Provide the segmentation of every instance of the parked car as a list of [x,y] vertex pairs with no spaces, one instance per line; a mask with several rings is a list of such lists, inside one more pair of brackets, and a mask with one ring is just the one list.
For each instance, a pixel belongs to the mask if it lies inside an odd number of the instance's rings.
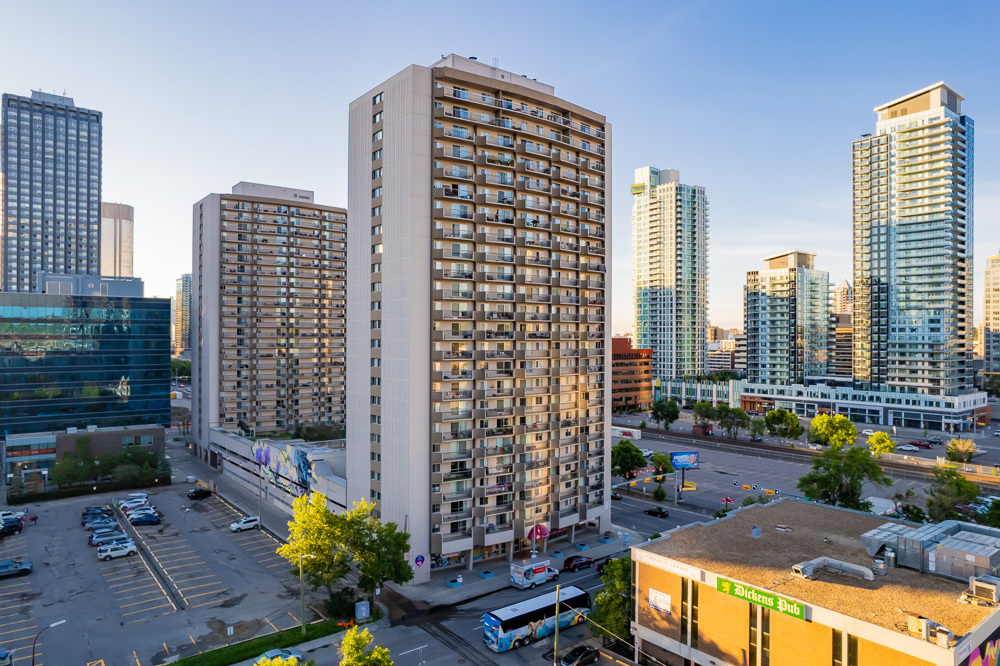
[[290,659],[294,658],[301,662],[304,660],[304,656],[302,652],[293,648],[285,648],[283,649],[272,649],[260,655],[254,662],[254,664],[259,664],[269,660],[277,658]]
[[594,560],[589,557],[576,555],[566,558],[562,571],[577,571],[582,568],[588,568],[594,566]]
[[132,517],[129,522],[133,525],[158,525],[161,521],[157,515],[148,514]]
[[89,546],[100,546],[118,543],[132,542],[131,538],[123,532],[117,532],[98,536],[96,537],[92,536],[89,541]]
[[190,499],[198,500],[206,498],[212,495],[212,491],[208,489],[204,488],[196,488],[191,490],[187,493],[187,497]]
[[654,452],[652,450],[645,448],[644,448],[640,450],[643,456],[643,457],[647,457],[647,458],[652,456]]
[[123,513],[127,513],[134,510],[139,508],[151,506],[148,500],[142,500],[137,502],[124,505],[120,507]]
[[106,514],[110,515],[114,513],[113,509],[107,507],[103,507],[93,506],[91,507],[86,507],[81,513],[81,515],[94,514]]
[[104,561],[109,561],[114,558],[125,557],[137,554],[138,550],[134,543],[123,543],[119,544],[110,544],[102,546],[97,550],[97,558]]
[[665,518],[669,516],[669,511],[663,507],[657,506],[658,507],[648,508],[643,511],[647,515],[661,518]]
[[235,532],[240,532],[247,529],[260,529],[260,518],[257,516],[248,516],[235,522],[230,525],[230,529]]
[[616,491],[612,491],[610,496],[612,500],[618,500],[622,499],[622,495]]
[[928,449],[932,448],[933,445],[930,442],[921,440],[909,441],[909,445],[911,445],[919,448]]
[[607,565],[611,562],[619,558],[608,556],[596,561],[595,566],[598,573],[602,573]]
[[25,518],[27,514],[27,510],[15,511],[4,510],[0,512],[0,519],[11,518],[17,518],[21,519]]
[[116,528],[120,525],[114,520],[110,520],[108,521],[100,521],[90,522],[84,525],[85,529],[92,532],[98,530],[108,528]]
[[933,446],[935,445],[939,445],[944,443],[944,439],[941,437],[933,437],[927,440],[927,442]]
[[13,576],[22,576],[30,574],[33,570],[33,566],[31,562],[11,560],[0,561],[0,577]]
[[6,518],[0,519],[0,526],[5,525],[15,525],[22,528],[24,527],[24,521],[20,518],[8,517]]
[[813,442],[808,444],[808,449],[811,450],[821,450],[823,449],[823,445],[819,443]]
[[874,435],[876,431],[872,429],[866,429],[862,431],[862,435],[865,436],[870,436]]
[[582,645],[574,648],[564,656],[560,662],[560,666],[577,666],[590,663],[597,663],[600,658],[600,652],[595,648],[586,645]]
[[22,526],[18,523],[14,522],[5,522],[0,525],[0,537],[3,537],[20,534],[22,530]]
[[756,442],[758,443],[763,441],[763,438],[760,436],[751,436],[749,440],[751,442]]
[[915,445],[911,444],[905,444],[897,447],[896,450],[899,451],[919,451],[919,447]]
[[148,511],[156,511],[156,507],[154,505],[146,504],[137,506],[131,507],[123,511],[126,515],[130,515],[137,512]]

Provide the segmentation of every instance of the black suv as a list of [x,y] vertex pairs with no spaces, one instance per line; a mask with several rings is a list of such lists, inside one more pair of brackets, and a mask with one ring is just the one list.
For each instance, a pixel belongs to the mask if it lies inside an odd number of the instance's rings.
[[22,528],[20,524],[13,522],[4,522],[0,527],[0,537],[4,537],[12,535],[20,534]]
[[212,495],[212,491],[204,488],[197,488],[190,490],[187,494],[187,498],[197,500],[206,498]]
[[661,518],[665,518],[669,516],[669,511],[663,507],[657,506],[657,507],[645,509],[644,512],[647,516],[648,515]]

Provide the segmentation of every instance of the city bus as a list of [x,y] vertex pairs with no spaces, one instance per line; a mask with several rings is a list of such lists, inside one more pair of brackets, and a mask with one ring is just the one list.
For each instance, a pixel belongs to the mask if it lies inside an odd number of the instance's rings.
[[[483,619],[484,641],[494,652],[502,652],[528,644],[532,641],[540,639],[553,633],[555,629],[555,614],[556,592],[554,591],[484,614]],[[575,586],[566,586],[559,591],[559,629],[564,629],[579,623],[590,613],[592,602],[588,592]]]

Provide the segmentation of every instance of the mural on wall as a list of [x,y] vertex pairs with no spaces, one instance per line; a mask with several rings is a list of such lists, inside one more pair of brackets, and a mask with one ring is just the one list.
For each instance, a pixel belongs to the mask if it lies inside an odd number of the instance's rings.
[[1000,639],[998,636],[1000,629],[993,632],[990,636],[977,647],[972,650],[969,658],[961,661],[961,666],[996,666],[1000,660]]
[[291,446],[284,448],[275,447],[264,442],[258,441],[253,444],[251,449],[254,457],[254,462],[260,466],[269,482],[278,488],[293,496],[299,496],[308,491],[313,481],[312,461],[309,460],[305,451]]

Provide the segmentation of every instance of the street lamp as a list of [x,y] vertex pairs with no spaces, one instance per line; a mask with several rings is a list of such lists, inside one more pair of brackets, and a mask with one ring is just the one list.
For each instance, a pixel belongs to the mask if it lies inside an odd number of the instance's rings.
[[32,647],[32,658],[31,662],[32,666],[35,666],[35,650],[37,641],[40,636],[46,629],[55,627],[65,623],[67,621],[64,619],[53,623],[47,626],[42,628],[36,635],[33,642]]
[[305,603],[304,596],[303,573],[303,557],[314,559],[317,556],[310,554],[304,554],[300,552],[299,557],[300,598],[301,606],[301,630],[303,638],[306,636],[305,617]]

